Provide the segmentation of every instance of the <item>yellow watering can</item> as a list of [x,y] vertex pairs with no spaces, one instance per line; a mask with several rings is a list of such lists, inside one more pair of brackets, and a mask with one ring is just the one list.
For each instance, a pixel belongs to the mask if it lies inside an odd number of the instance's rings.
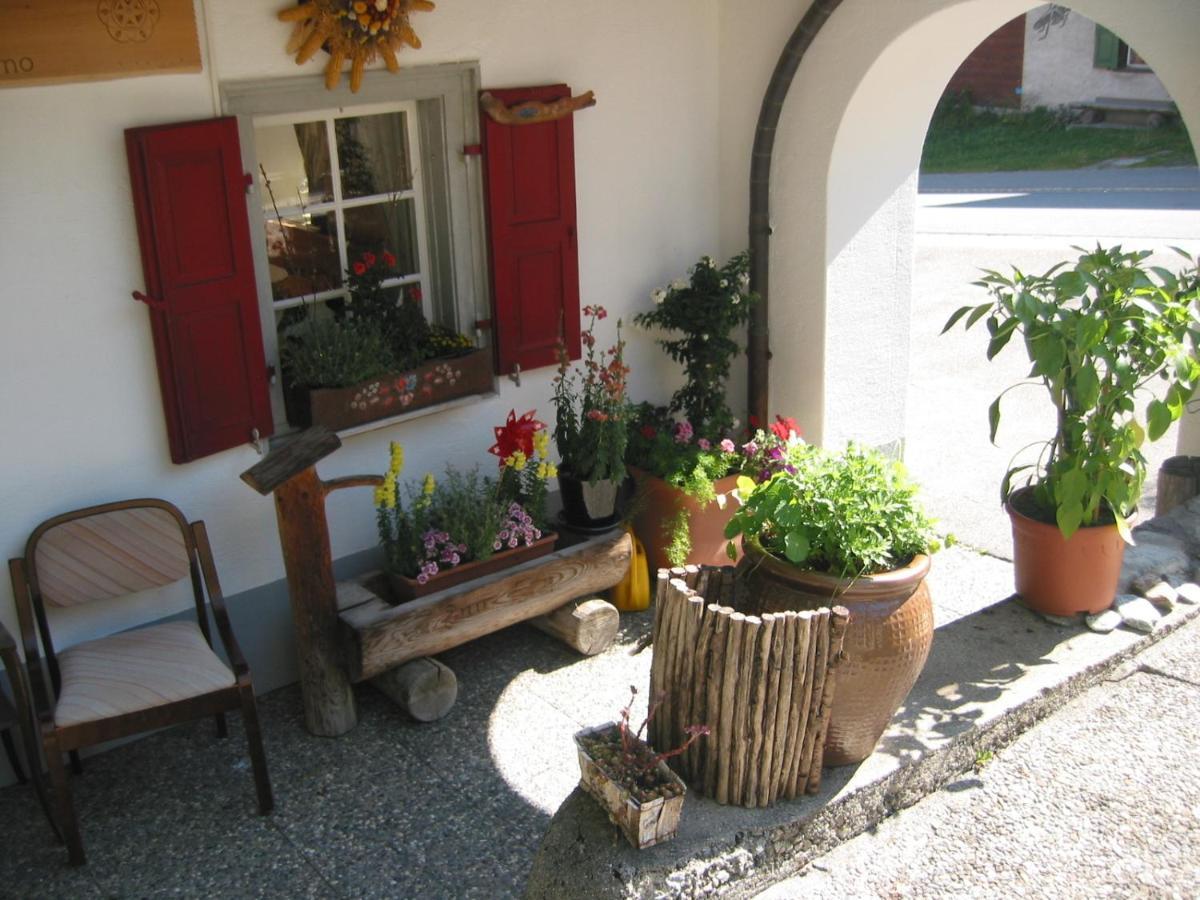
[[650,606],[650,583],[646,553],[642,543],[633,532],[631,527],[626,526],[625,530],[631,537],[633,548],[629,569],[624,579],[611,589],[612,602],[619,611],[628,612],[644,610]]

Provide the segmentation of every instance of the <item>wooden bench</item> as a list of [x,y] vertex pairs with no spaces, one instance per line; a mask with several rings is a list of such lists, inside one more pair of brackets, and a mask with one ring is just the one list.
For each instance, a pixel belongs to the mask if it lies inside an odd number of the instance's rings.
[[1076,110],[1077,121],[1083,124],[1094,124],[1109,120],[1110,116],[1130,124],[1143,123],[1149,127],[1155,128],[1160,127],[1178,117],[1178,110],[1174,102],[1166,101],[1099,97],[1089,103],[1072,104],[1072,108]]

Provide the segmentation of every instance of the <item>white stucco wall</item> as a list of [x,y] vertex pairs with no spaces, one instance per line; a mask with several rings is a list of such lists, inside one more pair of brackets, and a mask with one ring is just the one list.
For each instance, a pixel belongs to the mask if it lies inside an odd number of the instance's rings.
[[[924,135],[937,98],[960,61],[989,33],[1030,6],[1020,0],[922,0],[885,4],[864,0],[843,0],[805,55],[784,106],[775,145],[771,189],[770,325],[772,358],[770,370],[770,408],[798,417],[810,438],[836,447],[849,438],[876,445],[889,445],[903,436],[912,264],[912,222],[916,178]],[[772,0],[752,19],[735,0],[722,0],[721,159],[721,237],[727,249],[747,241],[749,153],[761,100],[779,53],[809,3],[798,0]],[[1200,133],[1200,59],[1190,46],[1200,30],[1200,5],[1180,0],[1148,0],[1133,6],[1118,0],[1080,0],[1073,8],[1112,29],[1141,51],[1168,87],[1193,135]]]
[[[227,595],[283,577],[272,501],[249,490],[237,475],[259,459],[251,448],[236,449],[181,467],[169,462],[147,313],[129,294],[143,285],[122,134],[127,127],[208,117],[216,111],[215,85],[221,81],[321,72],[324,59],[298,67],[283,50],[291,28],[274,20],[277,4],[198,0],[204,73],[0,90],[0,269],[6,277],[0,309],[0,416],[6,436],[0,449],[0,550],[17,557],[32,526],[55,512],[139,494],[163,496],[208,523]],[[678,275],[717,244],[717,0],[665,0],[598,4],[585,0],[457,0],[415,18],[424,49],[403,55],[405,66],[478,58],[485,87],[565,81],[578,91],[595,89],[599,105],[575,117],[581,294],[584,303],[601,303],[626,320],[649,305],[648,291]],[[485,461],[492,430],[510,409],[536,409],[549,420],[550,370],[526,373],[520,389],[505,380],[496,400],[351,438],[320,470],[324,477],[383,470],[389,439],[405,443],[412,471]],[[369,490],[336,493],[328,503],[335,558],[376,543]],[[676,378],[659,350],[630,327],[631,394],[637,399],[666,400]],[[104,615],[75,622],[72,639],[130,623]],[[151,618],[173,611],[185,600],[150,598],[134,617]],[[0,621],[15,631],[15,614],[7,578],[0,580]]]
[[[1027,16],[1023,79],[1022,108],[1039,106],[1053,107],[1110,98],[1163,101],[1171,99],[1165,87],[1152,70],[1108,70],[1094,67],[1095,21],[1087,17],[1076,4],[1066,22],[1060,27],[1051,27],[1044,37],[1033,29],[1033,24],[1047,7],[1038,7]],[[1154,65],[1138,43],[1129,40],[1123,32],[1110,28]]]

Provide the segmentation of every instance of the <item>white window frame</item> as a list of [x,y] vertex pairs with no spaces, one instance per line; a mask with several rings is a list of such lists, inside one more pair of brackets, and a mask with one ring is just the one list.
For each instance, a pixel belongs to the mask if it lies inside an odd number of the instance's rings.
[[[387,288],[409,284],[420,285],[426,317],[432,314],[429,275],[428,232],[426,218],[426,202],[421,166],[417,160],[419,144],[416,103],[409,101],[389,104],[377,104],[347,109],[334,107],[308,112],[255,116],[252,121],[255,129],[320,121],[324,124],[329,151],[333,195],[332,200],[294,205],[277,204],[274,208],[270,203],[261,210],[264,220],[274,217],[277,209],[280,220],[330,214],[335,216],[339,271],[346,272],[352,261],[348,258],[344,214],[346,210],[393,201],[413,201],[418,263],[416,272],[384,280],[381,284]],[[403,112],[410,157],[413,161],[410,188],[403,191],[344,199],[335,128],[336,120]],[[272,291],[272,308],[277,313],[308,302],[321,302],[331,299],[349,297],[346,289],[342,287],[274,301]],[[259,172],[256,158],[253,172]],[[395,252],[400,248],[386,248]]]
[[[335,116],[353,116],[410,103],[416,113],[409,120],[413,165],[422,172],[422,196],[418,208],[425,249],[421,264],[423,304],[435,320],[451,322],[458,331],[474,336],[478,347],[490,346],[490,332],[485,324],[491,317],[486,252],[481,159],[464,151],[481,141],[478,102],[481,81],[477,61],[407,68],[396,74],[380,71],[367,72],[356,95],[344,85],[333,91],[326,90],[323,75],[221,83],[221,110],[238,118],[243,170],[253,176],[248,182],[247,197],[265,354],[269,366],[280,372],[276,312],[299,301],[273,301],[265,240],[261,239],[263,221],[275,215],[259,185],[254,128],[279,116],[279,121],[319,118],[322,111],[334,111]],[[357,427],[352,432],[375,429],[471,401],[469,397]],[[286,421],[280,376],[271,379],[272,408],[279,435],[294,430]],[[345,245],[339,226],[339,254],[345,255]],[[317,297],[343,295],[344,291],[333,290]]]

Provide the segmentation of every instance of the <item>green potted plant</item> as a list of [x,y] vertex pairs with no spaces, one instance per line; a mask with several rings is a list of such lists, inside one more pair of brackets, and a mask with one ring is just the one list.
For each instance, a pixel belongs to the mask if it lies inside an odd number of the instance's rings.
[[845,662],[840,668],[824,753],[827,765],[838,765],[861,761],[869,755],[889,721],[910,690],[926,660],[932,640],[933,615],[926,579],[930,566],[930,554],[940,547],[933,525],[922,510],[900,464],[879,453],[851,445],[839,454],[802,443],[790,446],[785,467],[758,485],[743,476],[737,490],[741,503],[726,528],[727,538],[742,537],[744,554],[737,570],[745,596],[739,608],[752,613],[813,609],[837,604],[848,608],[850,615],[844,642]]
[[[966,329],[984,320],[990,334],[987,355],[991,360],[1019,333],[1032,368],[1026,384],[1043,385],[1056,412],[1056,428],[1035,461],[1016,464],[1004,476],[1001,492],[1013,526],[1015,589],[1027,604],[1042,612],[1065,616],[1081,612],[1096,613],[1110,606],[1116,593],[1125,542],[1131,542],[1129,518],[1136,510],[1146,476],[1146,461],[1141,449],[1146,439],[1158,440],[1181,415],[1200,379],[1196,350],[1200,329],[1200,280],[1195,262],[1181,250],[1190,265],[1180,273],[1144,264],[1150,252],[1098,247],[1071,262],[1063,261],[1040,276],[1013,270],[1011,277],[988,269],[978,284],[991,294],[988,302],[958,309],[947,322],[943,333],[965,317]],[[1002,393],[988,408],[993,442],[1000,422]],[[1139,417],[1138,405],[1156,381],[1160,388]]]
[[595,323],[608,317],[604,306],[589,306],[582,309],[589,321],[581,336],[584,349],[581,371],[572,365],[565,342],[560,340],[557,350],[559,361],[552,400],[555,408],[554,438],[561,460],[557,475],[563,504],[563,517],[570,527],[587,531],[605,531],[619,524],[627,494],[624,456],[627,442],[626,425],[629,412],[626,396],[626,377],[629,371],[624,362],[624,343],[621,337],[621,322],[617,321],[615,342],[608,350],[596,351]]
[[726,561],[725,527],[735,506],[728,500],[740,474],[763,481],[784,465],[788,446],[802,440],[796,420],[779,416],[766,428],[757,428],[756,421],[735,440],[729,436],[716,441],[697,436],[689,421],[674,417],[668,408],[642,403],[636,407],[630,423],[627,457],[640,485],[633,521],[636,533],[645,546],[651,572],[661,566],[720,565]]
[[517,419],[511,411],[505,425],[495,429],[497,441],[489,451],[499,458],[499,475],[484,476],[476,469],[465,471],[448,468],[440,482],[428,472],[419,483],[407,485],[402,497],[400,480],[404,465],[403,446],[394,442],[390,446],[390,466],[375,494],[378,531],[394,600],[411,600],[552,552],[557,535],[546,529],[546,480],[556,474],[548,457],[548,437],[542,424],[529,413]]
[[350,300],[307,305],[282,323],[282,356],[289,420],[296,425],[322,424],[336,431],[489,389],[492,384],[489,352],[475,347],[469,339],[449,329],[427,323],[419,284],[384,285],[400,276],[394,256],[386,250],[379,255],[365,251],[345,272]]
[[639,489],[633,528],[645,547],[652,570],[663,565],[720,563],[724,556],[723,528],[728,516],[724,501],[742,467],[744,445],[755,441],[754,427],[740,432],[724,395],[731,362],[740,349],[732,334],[747,321],[756,295],[749,291],[749,254],[743,251],[719,267],[710,256],[703,256],[690,270],[688,275],[650,293],[654,308],[634,317],[640,327],[663,329],[673,335],[656,340],[670,358],[682,366],[686,382],[672,396],[667,409],[641,403],[631,425],[627,457]]

